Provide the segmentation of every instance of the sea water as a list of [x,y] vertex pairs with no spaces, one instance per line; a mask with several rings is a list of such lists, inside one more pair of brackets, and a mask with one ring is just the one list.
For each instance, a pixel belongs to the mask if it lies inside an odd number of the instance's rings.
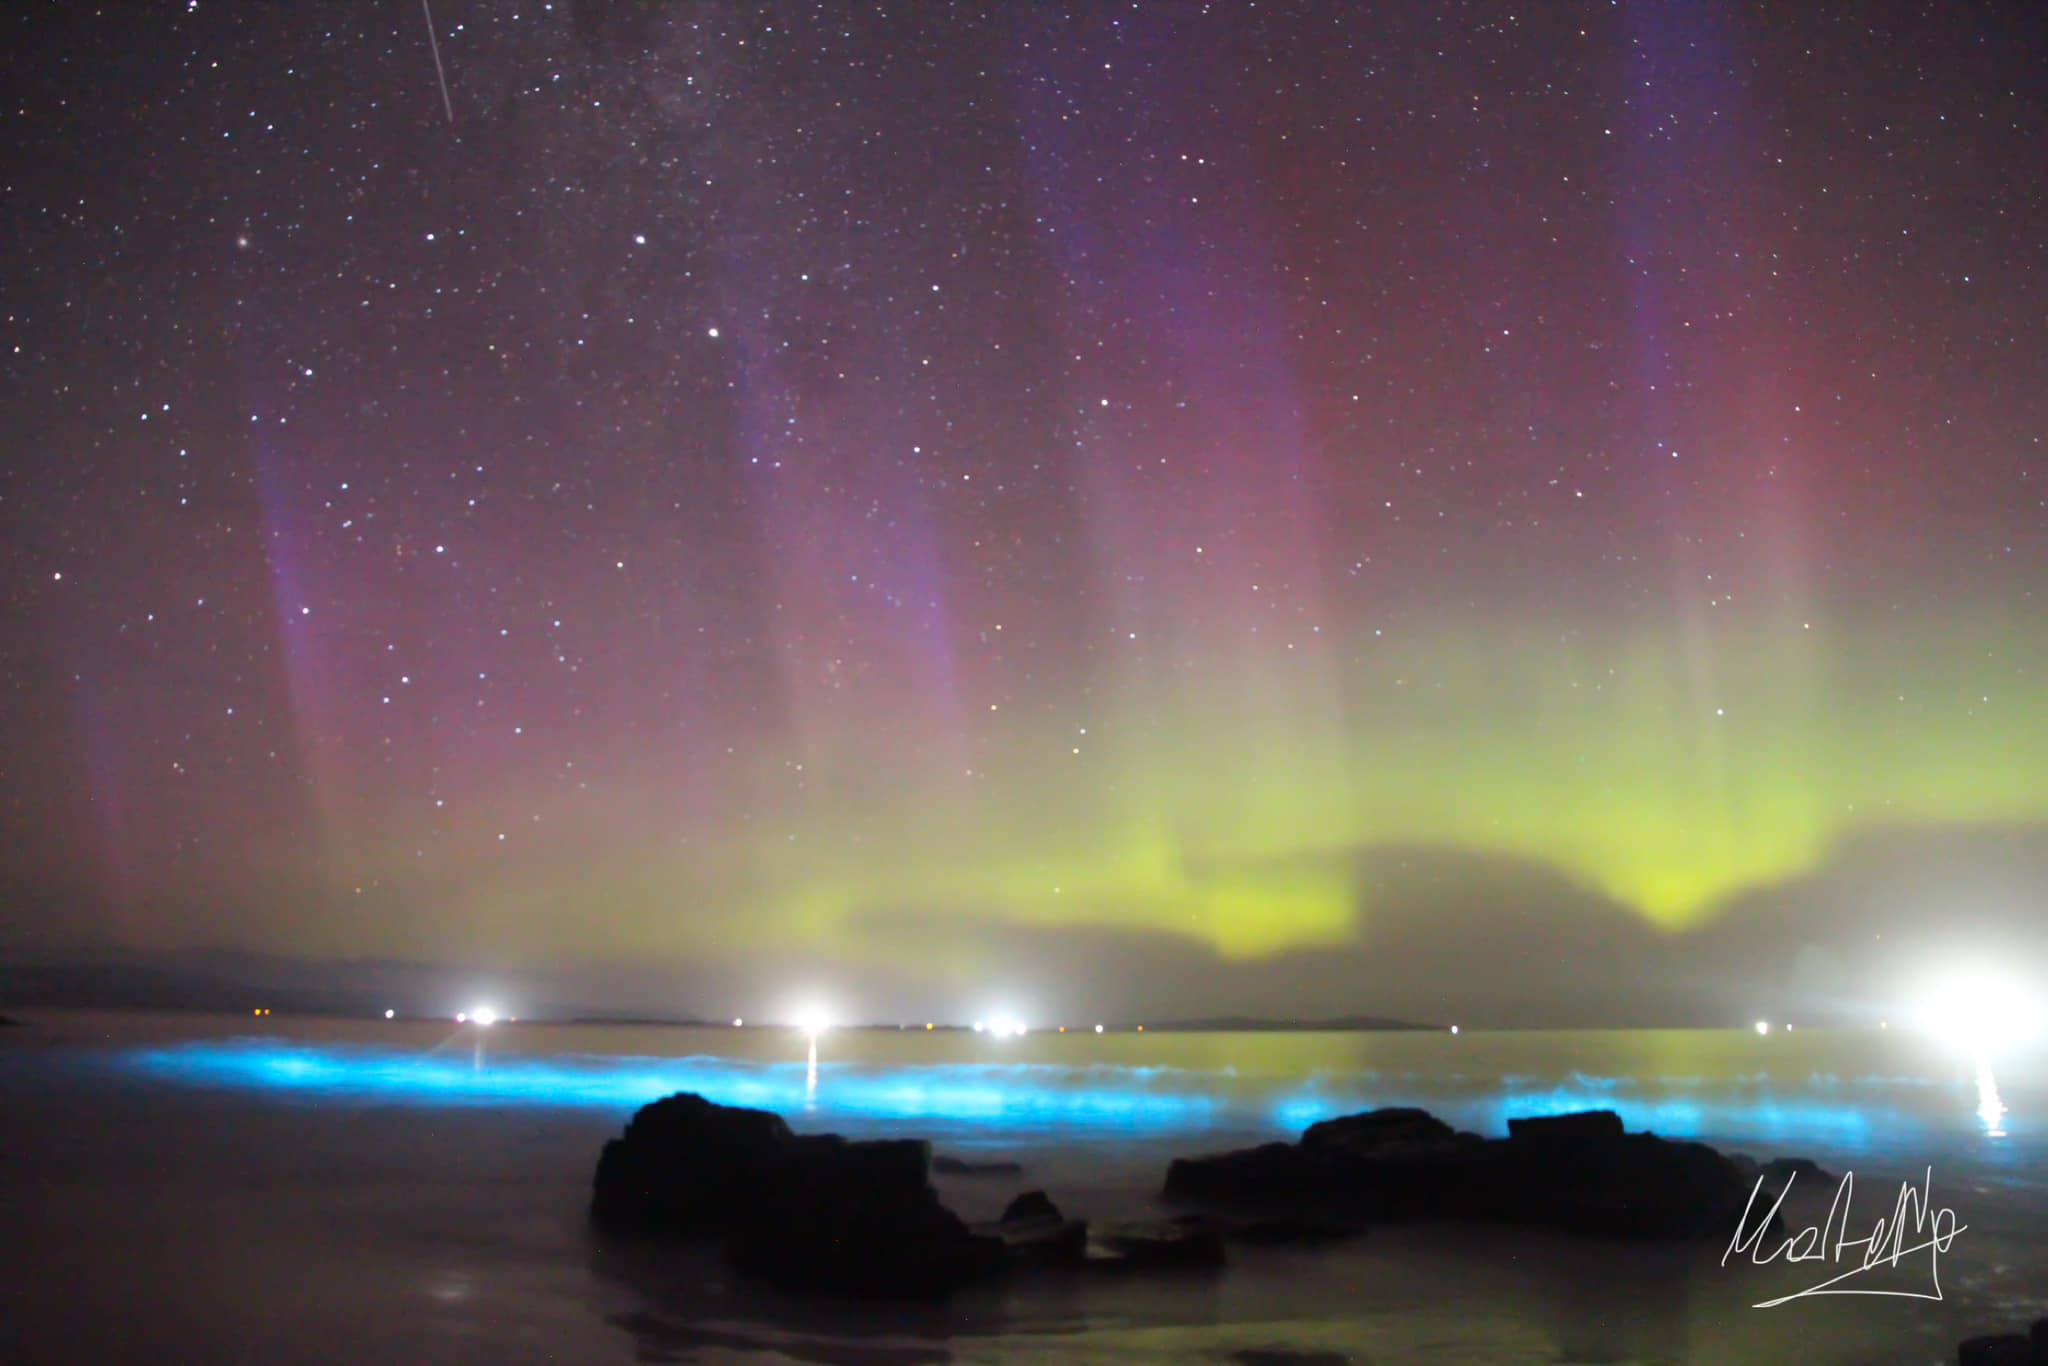
[[[1961,1335],[2017,1327],[2048,1309],[2048,1061],[2037,1051],[1978,1058],[1899,1032],[1748,1031],[1219,1034],[1047,1031],[1006,1039],[960,1031],[698,1029],[44,1013],[0,1038],[0,1360],[790,1361],[1946,1361]],[[1860,1265],[1862,1248],[1790,1266],[1712,1245],[1646,1246],[1471,1226],[1385,1226],[1336,1249],[1238,1249],[1220,1277],[1050,1278],[976,1290],[938,1307],[818,1305],[733,1281],[712,1253],[610,1246],[583,1219],[596,1152],[640,1104],[681,1089],[779,1111],[798,1129],[929,1136],[941,1152],[1022,1161],[1022,1177],[940,1177],[941,1195],[968,1219],[990,1217],[1018,1190],[1039,1186],[1076,1216],[1150,1215],[1170,1156],[1293,1136],[1316,1119],[1385,1104],[1421,1104],[1459,1127],[1497,1135],[1511,1116],[1612,1107],[1631,1127],[1767,1156],[1804,1155],[1853,1180],[1850,1228],[1829,1224],[1821,1249],[1893,1215],[1902,1183],[1955,1216],[1954,1239],[1836,1285],[1886,1294],[1812,1296],[1755,1309]],[[1821,1226],[1845,1193],[1836,1179],[1794,1185],[1787,1226]]]

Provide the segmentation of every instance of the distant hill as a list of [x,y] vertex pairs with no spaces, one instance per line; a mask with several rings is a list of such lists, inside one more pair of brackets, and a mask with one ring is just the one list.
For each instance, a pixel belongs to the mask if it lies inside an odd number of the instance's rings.
[[125,963],[54,963],[0,966],[0,996],[18,1004],[76,1008],[217,1011],[246,1013],[252,1002],[280,1008],[304,1008],[306,1001],[274,1001],[269,992],[207,973]]
[[[89,960],[0,963],[0,998],[12,1006],[246,1014],[257,1006],[285,1014],[362,1016],[381,1014],[394,995],[362,979],[377,975],[372,971],[340,972],[252,955],[189,954],[148,959],[138,955]],[[397,998],[402,1001],[422,993],[408,992]]]

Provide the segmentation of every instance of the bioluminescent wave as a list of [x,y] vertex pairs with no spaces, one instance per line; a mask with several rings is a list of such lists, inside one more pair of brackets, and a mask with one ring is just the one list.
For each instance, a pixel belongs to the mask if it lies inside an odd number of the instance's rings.
[[1418,1104],[1478,1133],[1501,1134],[1509,1117],[1611,1107],[1633,1129],[1726,1142],[1805,1146],[1841,1153],[1865,1153],[1924,1135],[1935,1122],[1914,1098],[1924,1087],[1897,1088],[1880,1076],[1823,1088],[1760,1085],[1753,1079],[1673,1090],[1624,1078],[1577,1075],[1555,1079],[1359,1074],[1263,1084],[1224,1072],[1105,1065],[985,1064],[879,1065],[742,1060],[703,1055],[673,1058],[397,1050],[246,1039],[145,1048],[112,1055],[115,1063],[178,1084],[247,1090],[336,1103],[584,1107],[626,1110],[676,1092],[778,1111],[804,1126],[902,1121],[949,1129],[960,1137],[1034,1135],[1080,1140],[1151,1138],[1202,1132],[1282,1136],[1322,1119],[1383,1105]]
[[720,1103],[851,1118],[946,1120],[1008,1128],[1160,1132],[1207,1128],[1224,1110],[1215,1095],[1153,1083],[1165,1069],[1087,1069],[960,1065],[875,1068],[808,1062],[754,1062],[703,1056],[668,1058],[573,1055],[544,1059],[516,1055],[420,1053],[353,1047],[282,1045],[269,1041],[243,1040],[139,1050],[121,1056],[128,1064],[163,1078],[194,1084],[304,1093],[344,1100],[441,1104],[524,1104],[629,1108],[678,1092],[695,1092]]

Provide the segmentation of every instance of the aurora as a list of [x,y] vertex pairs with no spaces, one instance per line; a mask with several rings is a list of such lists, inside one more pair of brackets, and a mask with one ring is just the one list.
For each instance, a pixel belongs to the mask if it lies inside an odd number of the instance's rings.
[[[25,145],[15,388],[0,399],[20,440],[0,715],[15,741],[0,929],[36,953],[236,954],[437,974],[446,989],[730,1016],[815,991],[867,1014],[949,1018],[1009,999],[1024,1016],[1388,1010],[1482,1025],[1515,1017],[1740,1023],[1881,996],[1936,913],[1968,953],[2034,955],[2048,875],[2048,619],[2041,610],[2042,279],[2008,198],[2034,165],[2019,45],[1924,25],[1931,76],[1907,130],[1896,91],[1810,79],[1839,34],[1698,9],[1522,14],[1457,35],[1406,12],[1136,13],[1097,25],[1038,11],[888,17],[749,40],[630,6],[584,4],[444,30],[403,64],[387,38],[277,12],[236,38],[193,10],[139,51],[217,52],[204,88],[155,74],[156,124],[100,104],[90,185],[57,119]],[[61,80],[22,101],[69,109]]]

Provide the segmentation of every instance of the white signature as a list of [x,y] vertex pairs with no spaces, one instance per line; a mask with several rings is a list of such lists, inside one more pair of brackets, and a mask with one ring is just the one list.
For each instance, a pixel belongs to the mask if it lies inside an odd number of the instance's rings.
[[[1748,1251],[1756,1265],[1765,1265],[1781,1258],[1787,1263],[1814,1261],[1847,1269],[1803,1290],[1755,1304],[1755,1308],[1770,1308],[1812,1295],[1865,1295],[1941,1301],[1938,1258],[1968,1226],[1959,1224],[1954,1209],[1931,1205],[1931,1165],[1918,1189],[1902,1181],[1890,1219],[1877,1219],[1868,1237],[1851,1238],[1849,1221],[1854,1182],[1853,1172],[1843,1174],[1823,1223],[1800,1230],[1773,1249],[1763,1247],[1765,1233],[1796,1179],[1790,1175],[1767,1211],[1752,1223],[1752,1215],[1765,1181],[1760,1174],[1735,1232],[1721,1263]],[[1843,1283],[1880,1265],[1892,1265],[1921,1252],[1928,1253],[1931,1291],[1840,1288]],[[1925,1239],[1906,1246],[1909,1237]]]

